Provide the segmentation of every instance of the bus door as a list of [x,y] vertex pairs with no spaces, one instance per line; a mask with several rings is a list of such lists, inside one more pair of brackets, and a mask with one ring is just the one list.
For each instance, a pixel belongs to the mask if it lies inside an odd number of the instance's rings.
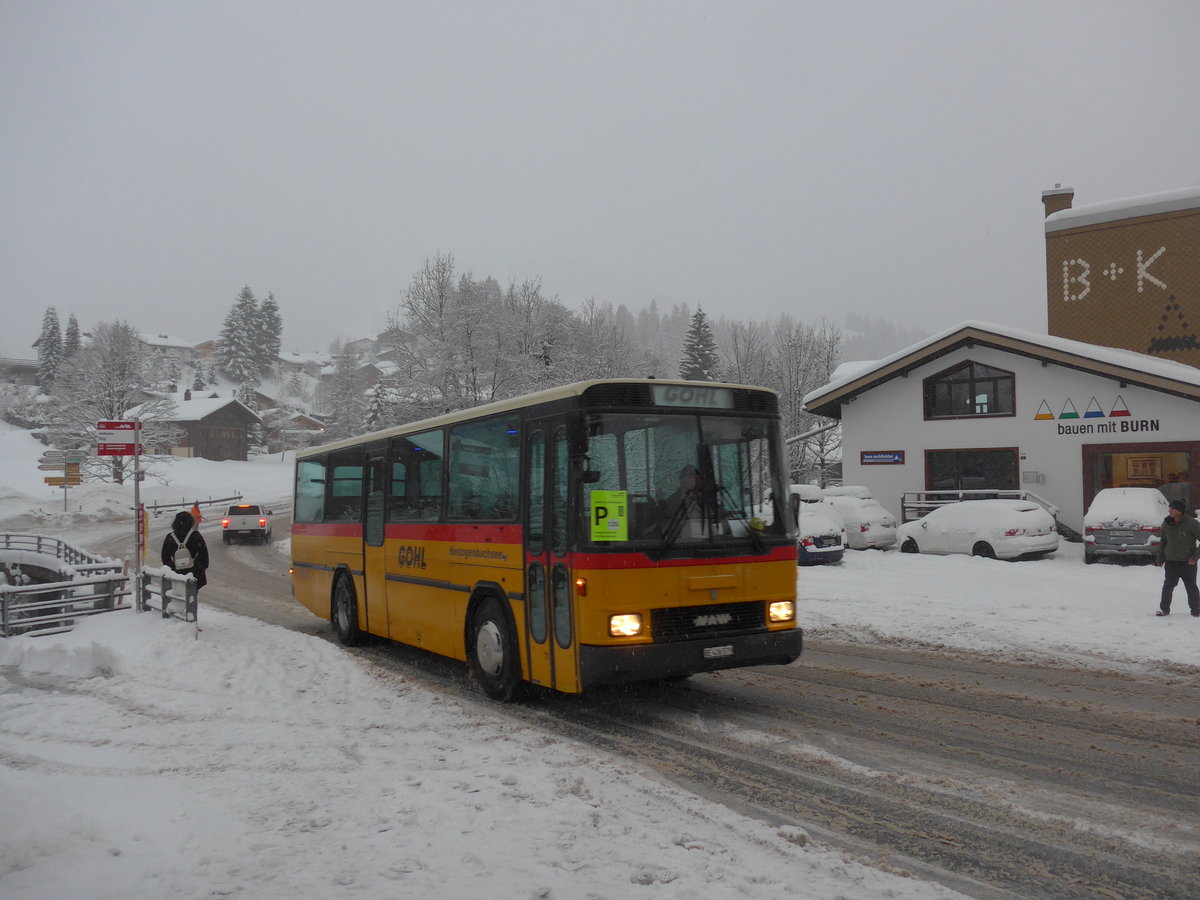
[[529,436],[527,459],[529,494],[525,523],[527,668],[531,682],[569,692],[578,692],[579,684],[572,578],[568,563],[570,542],[568,510],[569,484],[569,459],[566,427],[559,419],[531,423],[526,432]]
[[365,489],[364,548],[364,601],[367,620],[367,631],[377,635],[388,636],[387,593],[387,576],[388,564],[384,538],[385,528],[386,500],[388,491],[386,448],[381,447],[368,450],[366,465]]

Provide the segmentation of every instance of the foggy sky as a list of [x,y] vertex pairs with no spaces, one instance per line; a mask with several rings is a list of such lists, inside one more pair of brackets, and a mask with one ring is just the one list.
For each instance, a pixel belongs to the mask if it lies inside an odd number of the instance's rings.
[[969,317],[1044,331],[1046,316],[1042,190],[1073,185],[1078,205],[1200,184],[1200,4],[1193,2],[607,2],[217,2],[0,0],[0,356],[32,357],[44,309],[55,305],[63,327],[73,311],[84,329],[116,319],[197,342],[214,336],[243,284],[282,306],[285,350],[325,349],[332,337],[375,334],[426,257],[452,252],[460,270],[508,281],[541,277],[544,291],[576,309],[587,298],[629,306],[699,304],[714,317],[826,316],[840,324],[850,310],[936,331]]

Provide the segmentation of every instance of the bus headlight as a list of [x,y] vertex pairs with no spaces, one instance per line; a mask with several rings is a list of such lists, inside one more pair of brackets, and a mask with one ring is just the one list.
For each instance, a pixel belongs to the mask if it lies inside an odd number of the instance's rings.
[[638,635],[642,632],[642,615],[634,613],[629,614],[610,615],[609,620],[609,631],[611,637],[630,637]]
[[795,605],[794,601],[775,601],[770,604],[769,609],[769,621],[773,623],[777,623],[793,621],[795,617]]

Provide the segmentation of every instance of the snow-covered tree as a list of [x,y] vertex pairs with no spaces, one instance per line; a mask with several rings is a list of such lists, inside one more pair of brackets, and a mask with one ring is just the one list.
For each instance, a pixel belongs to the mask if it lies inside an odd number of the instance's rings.
[[78,322],[73,312],[69,317],[63,341],[62,350],[62,360],[68,359],[78,352],[81,346],[81,337]]
[[280,356],[283,325],[279,307],[272,292],[259,304],[257,325],[259,330],[258,341],[260,352],[260,379],[266,379],[277,364]]
[[362,433],[362,423],[365,404],[365,397],[359,375],[358,364],[352,353],[343,349],[335,359],[333,377],[325,390],[323,408],[326,412],[327,435],[330,440],[338,440]]
[[[253,422],[247,429],[247,442],[249,451],[256,454],[265,452],[267,448],[265,435],[261,422]],[[253,412],[258,413],[259,407],[256,390],[256,385],[246,383],[239,386],[235,392],[235,398]]]
[[249,286],[244,286],[226,317],[218,338],[214,359],[218,368],[237,384],[251,383],[255,386],[261,383],[261,350],[257,343],[260,337],[258,325],[258,302]]
[[62,332],[55,307],[51,306],[45,310],[40,334],[34,345],[37,349],[38,359],[38,383],[45,392],[51,389],[57,375],[63,352]]
[[720,370],[720,359],[717,346],[710,323],[702,309],[698,308],[692,319],[684,343],[679,369],[679,377],[690,380],[711,381],[718,381]]
[[392,426],[404,421],[407,411],[398,373],[390,372],[380,379],[367,391],[361,427],[363,432],[375,431]]
[[[167,420],[174,415],[175,403],[168,398],[146,400],[148,355],[136,331],[126,323],[121,321],[98,325],[90,342],[74,356],[72,365],[63,369],[55,383],[48,412],[48,432],[54,445],[60,448],[92,447],[97,443],[97,421],[124,420],[133,407],[138,407],[142,425],[142,443],[147,446],[175,444],[181,436],[177,425]],[[123,483],[131,457],[91,457],[84,467],[85,476],[93,479]],[[147,470],[163,465],[160,458],[147,457]]]

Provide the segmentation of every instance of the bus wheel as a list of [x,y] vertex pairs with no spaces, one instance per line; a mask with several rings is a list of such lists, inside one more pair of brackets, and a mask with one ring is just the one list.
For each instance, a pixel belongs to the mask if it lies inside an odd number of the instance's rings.
[[340,643],[346,646],[359,646],[365,642],[366,635],[359,629],[357,615],[357,602],[353,586],[348,575],[339,575],[335,583],[333,597],[331,619],[334,631]]
[[498,701],[507,702],[514,698],[520,678],[517,646],[502,605],[495,597],[489,597],[479,606],[472,619],[468,648],[468,658],[471,677],[479,684],[487,695]]

